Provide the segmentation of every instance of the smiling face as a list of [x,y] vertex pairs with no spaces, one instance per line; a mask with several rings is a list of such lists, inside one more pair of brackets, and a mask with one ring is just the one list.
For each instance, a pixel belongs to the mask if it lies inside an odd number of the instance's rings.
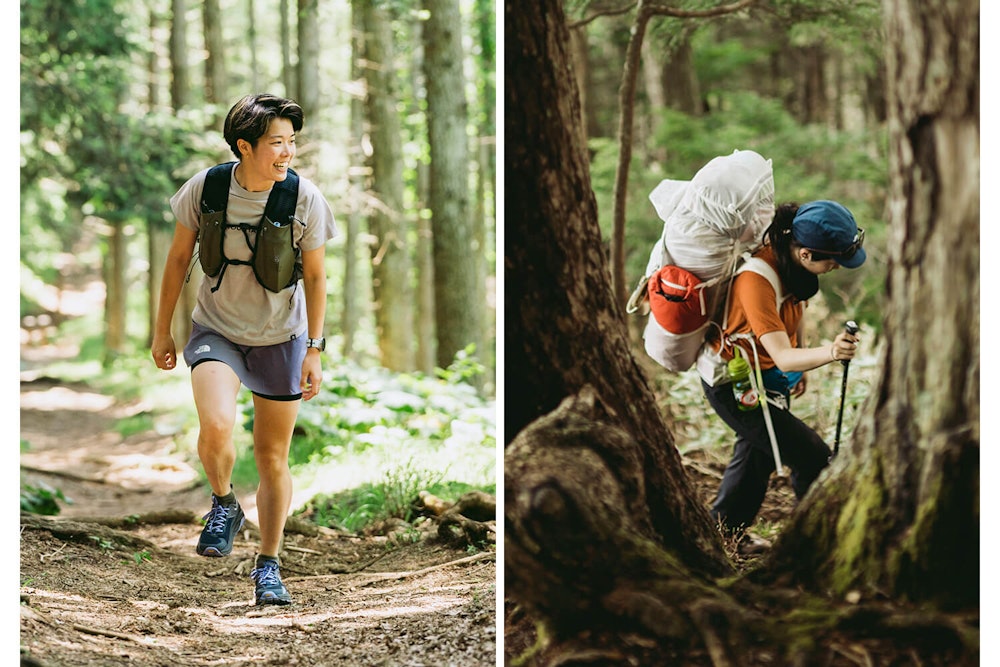
[[282,181],[286,178],[290,164],[296,153],[296,137],[292,122],[288,118],[278,117],[271,120],[267,130],[257,141],[255,146],[242,139],[236,141],[242,157],[236,177],[243,187],[250,191],[261,191],[269,189],[275,182]]

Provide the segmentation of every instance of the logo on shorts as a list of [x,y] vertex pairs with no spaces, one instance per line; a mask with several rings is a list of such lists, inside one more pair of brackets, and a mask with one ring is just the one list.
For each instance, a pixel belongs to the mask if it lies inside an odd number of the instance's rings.
[[209,352],[211,349],[209,345],[205,344],[200,346],[195,350],[194,354],[201,354]]

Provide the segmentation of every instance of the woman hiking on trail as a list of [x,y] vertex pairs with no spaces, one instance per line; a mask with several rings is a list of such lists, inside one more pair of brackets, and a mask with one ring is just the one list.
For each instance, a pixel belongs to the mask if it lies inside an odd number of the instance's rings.
[[[807,387],[803,372],[837,361],[848,361],[855,356],[858,337],[840,331],[831,345],[803,348],[800,332],[805,302],[819,291],[818,276],[842,267],[855,269],[865,262],[864,235],[848,209],[834,201],[815,201],[803,205],[787,204],[777,207],[772,222],[764,234],[764,246],[754,254],[776,270],[785,299],[779,309],[774,287],[766,277],[753,271],[740,272],[732,282],[725,337],[735,337],[744,358],[754,362],[754,352],[748,340],[754,340],[766,392],[788,405],[791,397],[803,395]],[[711,406],[737,435],[733,456],[727,467],[710,513],[726,532],[738,537],[742,553],[753,553],[769,545],[744,531],[753,523],[763,501],[771,472],[775,470],[775,459],[762,409],[739,409],[731,383],[716,382],[714,386],[702,379],[703,390]],[[831,452],[820,436],[787,409],[769,409],[781,462],[791,468],[791,485],[800,500],[830,459]],[[734,358],[732,344],[721,349],[722,361]]]
[[326,345],[323,333],[326,299],[324,244],[338,233],[332,210],[316,186],[289,168],[296,153],[296,136],[303,124],[303,111],[296,102],[266,94],[245,96],[232,107],[224,123],[224,138],[239,161],[201,171],[188,180],[169,201],[178,222],[165,266],[151,352],[158,369],[171,370],[177,366],[176,346],[170,332],[171,320],[199,239],[199,259],[207,275],[200,287],[192,317],[192,333],[182,353],[190,369],[193,395],[199,418],[198,453],[212,491],[212,505],[195,551],[200,555],[216,558],[230,554],[245,517],[230,484],[236,456],[232,436],[237,410],[237,396],[242,384],[253,393],[253,451],[259,478],[256,501],[261,539],[252,573],[256,604],[291,604],[291,598],[280,577],[278,556],[293,489],[288,460],[292,432],[302,399],[309,400],[319,393],[322,377],[320,354]]

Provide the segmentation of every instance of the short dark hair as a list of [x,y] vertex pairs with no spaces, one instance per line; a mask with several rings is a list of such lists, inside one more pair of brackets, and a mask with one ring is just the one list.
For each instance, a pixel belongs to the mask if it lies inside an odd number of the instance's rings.
[[224,123],[224,137],[236,157],[243,158],[237,146],[237,140],[242,139],[255,146],[257,142],[267,131],[272,120],[276,118],[285,118],[291,121],[294,131],[299,133],[303,124],[303,112],[300,106],[294,101],[265,93],[247,95],[240,99],[230,110]]

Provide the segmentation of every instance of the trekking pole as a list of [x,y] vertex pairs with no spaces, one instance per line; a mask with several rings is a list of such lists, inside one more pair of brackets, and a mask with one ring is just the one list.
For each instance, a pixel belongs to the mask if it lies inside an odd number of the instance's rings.
[[[831,459],[837,455],[839,448],[846,391],[847,386],[848,372],[850,360],[841,360],[843,367],[843,372],[838,415],[836,430],[835,445]],[[854,320],[846,322],[845,327],[846,332],[853,336],[857,334],[859,328]]]

